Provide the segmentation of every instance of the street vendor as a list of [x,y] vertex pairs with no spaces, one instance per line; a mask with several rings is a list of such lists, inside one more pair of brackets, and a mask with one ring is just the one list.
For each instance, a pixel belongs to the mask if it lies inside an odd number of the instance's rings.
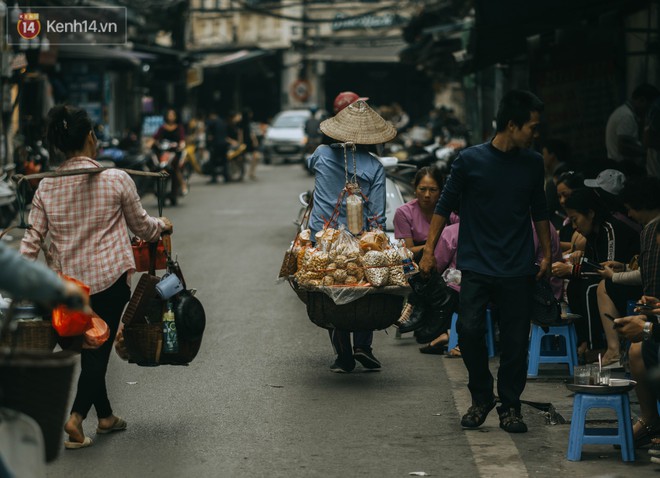
[[[360,197],[364,200],[363,219],[364,229],[371,227],[382,228],[385,223],[385,207],[386,201],[384,168],[378,159],[370,153],[375,146],[392,140],[396,135],[396,130],[377,113],[361,98],[340,111],[336,116],[321,123],[321,131],[327,136],[339,142],[339,144],[320,145],[309,159],[309,168],[315,172],[315,185],[312,209],[309,224],[312,239],[327,225],[332,222],[333,227],[342,224],[348,226],[346,202],[350,197],[343,193],[348,182],[359,185]],[[338,373],[348,373],[354,369],[357,361],[370,370],[379,370],[381,365],[372,352],[373,331],[354,332],[352,347],[350,332],[333,329],[329,334],[338,357],[329,370]]]
[[50,253],[56,258],[61,272],[90,286],[90,304],[95,313],[105,321],[110,329],[110,339],[97,349],[82,349],[80,374],[70,416],[63,427],[69,438],[64,443],[66,449],[80,449],[92,446],[92,439],[83,432],[83,423],[93,405],[98,419],[97,434],[105,434],[126,429],[127,422],[113,413],[106,385],[106,374],[111,350],[123,310],[130,297],[130,277],[136,269],[128,229],[144,240],[155,241],[164,233],[171,233],[173,227],[169,219],[149,216],[142,206],[134,182],[126,172],[116,169],[109,169],[98,173],[66,175],[66,171],[101,167],[96,160],[97,142],[91,119],[85,110],[67,105],[57,105],[48,112],[47,143],[66,158],[56,170],[60,177],[44,178],[34,196],[29,217],[32,228],[27,230],[21,244],[21,254],[30,259],[37,258],[43,238],[50,239]]

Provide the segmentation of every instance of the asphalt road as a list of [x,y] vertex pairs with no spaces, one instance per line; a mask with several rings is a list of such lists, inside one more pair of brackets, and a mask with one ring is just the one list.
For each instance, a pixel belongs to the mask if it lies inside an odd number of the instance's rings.
[[[127,431],[101,436],[94,433],[96,423],[93,411],[84,424],[95,445],[82,451],[62,451],[58,460],[47,466],[49,478],[86,477],[403,477],[412,472],[424,472],[432,476],[552,476],[565,472],[575,476],[622,476],[654,474],[652,465],[623,465],[616,453],[591,454],[588,461],[572,464],[563,459],[568,427],[548,426],[533,412],[525,412],[532,430],[527,434],[513,438],[500,430],[493,415],[481,432],[466,433],[458,427],[459,416],[469,404],[465,388],[465,372],[460,360],[419,354],[412,338],[396,339],[393,333],[377,332],[373,350],[384,366],[379,373],[332,374],[328,369],[334,357],[326,332],[309,322],[303,305],[287,284],[275,283],[283,252],[295,233],[292,221],[299,210],[297,195],[314,183],[298,165],[261,168],[258,182],[208,185],[203,178],[196,178],[189,195],[175,208],[165,209],[174,224],[173,246],[190,287],[196,288],[207,313],[207,327],[200,354],[188,367],[143,368],[123,362],[113,354],[108,373],[108,387],[115,412],[129,422]],[[530,394],[546,399],[552,392],[568,404],[564,386],[538,383]],[[154,197],[145,199],[145,205],[155,215]]]

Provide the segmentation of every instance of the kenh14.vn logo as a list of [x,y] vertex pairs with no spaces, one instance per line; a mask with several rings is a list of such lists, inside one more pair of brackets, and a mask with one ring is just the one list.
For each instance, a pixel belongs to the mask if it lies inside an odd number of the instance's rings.
[[41,31],[41,25],[38,13],[20,13],[17,25],[17,29],[20,36],[25,39],[29,40],[33,39],[37,37]]

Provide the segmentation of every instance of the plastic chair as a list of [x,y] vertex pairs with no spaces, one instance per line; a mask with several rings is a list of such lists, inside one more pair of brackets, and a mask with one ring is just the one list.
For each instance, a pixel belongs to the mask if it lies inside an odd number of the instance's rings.
[[[490,359],[495,356],[495,343],[493,325],[490,309],[486,309],[486,342],[488,350],[488,355]],[[456,327],[458,317],[458,313],[453,313],[447,350],[450,351],[458,345],[458,335]]]
[[[573,377],[574,370],[574,366],[578,365],[577,350],[577,337],[574,324],[571,322],[564,324],[548,327],[548,332],[546,332],[538,325],[532,324],[530,341],[529,344],[528,377],[538,377],[539,364],[544,363],[568,363],[569,373]],[[558,351],[547,346],[549,341],[556,336],[562,337],[562,342]]]
[[[583,444],[618,444],[621,448],[622,459],[626,462],[631,462],[635,460],[633,435],[629,399],[627,392],[622,393],[598,395],[583,393],[575,393],[573,405],[573,411],[568,444],[567,459],[571,461],[580,461]],[[585,428],[587,412],[593,408],[607,408],[615,410],[617,414],[618,424],[617,428]]]

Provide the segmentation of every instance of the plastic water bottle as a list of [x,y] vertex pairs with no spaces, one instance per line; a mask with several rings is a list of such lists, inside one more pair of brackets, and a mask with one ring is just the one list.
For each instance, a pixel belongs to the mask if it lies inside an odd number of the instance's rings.
[[407,278],[408,277],[416,273],[415,266],[412,259],[412,253],[407,249],[403,240],[399,240],[398,246],[397,250],[402,259],[402,263],[404,274]]
[[163,314],[163,353],[177,353],[179,348],[178,345],[178,339],[174,314],[169,303],[168,306],[168,311]]

